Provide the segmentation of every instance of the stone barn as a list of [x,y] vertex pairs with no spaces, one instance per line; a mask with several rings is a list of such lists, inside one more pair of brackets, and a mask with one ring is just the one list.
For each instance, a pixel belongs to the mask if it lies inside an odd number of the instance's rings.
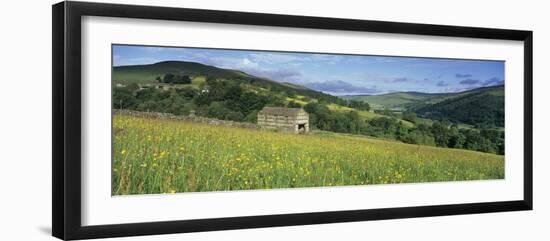
[[271,107],[265,107],[257,114],[257,124],[264,128],[278,129],[295,133],[305,133],[309,132],[309,116],[307,112],[300,108]]

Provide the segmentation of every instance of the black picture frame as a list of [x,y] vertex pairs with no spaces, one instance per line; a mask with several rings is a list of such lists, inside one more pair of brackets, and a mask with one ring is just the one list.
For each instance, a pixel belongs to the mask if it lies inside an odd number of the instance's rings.
[[[52,48],[53,76],[52,160],[53,188],[52,201],[52,235],[61,239],[81,239],[160,234],[299,225],[436,216],[526,210],[532,210],[533,199],[532,178],[532,99],[533,33],[528,31],[406,23],[267,14],[254,13],[143,6],[80,2],[61,2],[52,6],[53,40]],[[172,221],[136,223],[92,226],[82,226],[81,221],[81,129],[81,20],[82,16],[95,16],[183,21],[305,28],[335,30],[365,31],[369,32],[460,37],[524,41],[524,194],[522,200],[513,200],[498,202],[470,203],[447,205],[357,210],[238,217]]]

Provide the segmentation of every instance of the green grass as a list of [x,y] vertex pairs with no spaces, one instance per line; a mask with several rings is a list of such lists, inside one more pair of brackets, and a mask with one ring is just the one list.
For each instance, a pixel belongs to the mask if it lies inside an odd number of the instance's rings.
[[388,108],[402,107],[408,104],[424,101],[434,96],[429,94],[424,93],[410,92],[397,92],[393,93],[379,95],[359,96],[348,96],[347,98],[358,100],[365,101],[372,105],[374,107],[379,109]]
[[204,76],[196,76],[192,78],[192,85],[198,86],[206,82],[206,77]]
[[416,120],[416,124],[424,124],[430,126],[433,124],[433,120],[425,118],[417,117]]
[[496,155],[471,151],[412,145],[389,141],[331,133],[320,135],[299,135],[252,129],[245,129],[171,120],[152,119],[115,115],[113,119],[114,140],[113,145],[113,163],[112,194],[116,195],[262,189],[400,183],[411,183],[466,180],[497,179],[504,179],[504,157]]
[[301,98],[296,98],[286,97],[286,99],[285,97],[286,101],[290,102],[294,102],[302,105],[303,106],[309,103],[300,99]]
[[119,83],[128,84],[132,83],[141,84],[148,84],[156,82],[156,78],[160,76],[161,77],[164,75],[159,73],[143,72],[139,71],[125,72],[118,72],[114,71],[113,74],[113,83]]
[[[401,122],[405,127],[412,128],[415,126],[414,123],[394,117],[384,115],[372,112],[359,110],[356,110],[358,112],[359,116],[365,120],[369,120],[371,119],[384,117],[387,118],[392,118],[397,120]],[[344,112],[355,110],[355,109],[352,108],[331,103],[331,104],[327,105],[327,106],[330,110]]]
[[336,111],[351,111],[355,109],[348,107],[339,105],[337,104],[331,103],[326,106],[331,110]]

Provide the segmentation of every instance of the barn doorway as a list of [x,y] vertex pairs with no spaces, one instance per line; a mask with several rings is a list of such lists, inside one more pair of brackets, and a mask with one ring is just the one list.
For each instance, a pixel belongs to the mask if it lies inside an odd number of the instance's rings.
[[306,132],[305,125],[306,124],[298,124],[298,133],[302,134]]

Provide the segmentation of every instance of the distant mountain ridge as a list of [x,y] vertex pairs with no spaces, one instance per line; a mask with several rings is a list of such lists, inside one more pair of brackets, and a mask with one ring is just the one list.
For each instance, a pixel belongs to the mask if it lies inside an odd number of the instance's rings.
[[473,125],[484,125],[504,127],[504,85],[495,85],[497,86],[482,87],[461,92],[447,93],[400,92],[376,95],[344,96],[345,99],[359,100],[368,102],[374,109],[390,109],[396,111],[405,111],[414,112],[420,117],[437,120],[447,120],[458,123],[463,123]]
[[259,82],[272,85],[277,85],[282,87],[306,90],[312,90],[308,88],[297,84],[285,82],[281,82],[261,77],[254,76],[239,70],[228,69],[220,68],[195,62],[183,61],[164,61],[152,64],[140,65],[117,66],[113,67],[112,79],[114,83],[119,83],[124,84],[135,83],[142,84],[155,83],[157,77],[161,77],[168,73],[183,75],[213,77],[228,79],[242,79],[254,82]]
[[191,75],[189,76],[198,75],[205,75],[217,77],[231,78],[234,77],[248,77],[253,78],[254,76],[249,75],[241,71],[236,70],[224,69],[216,67],[195,62],[181,61],[163,61],[152,64],[119,66],[113,67],[113,74],[112,78],[114,82],[125,82],[123,83],[133,82],[142,84],[154,82],[156,77],[162,76],[167,73]]
[[430,93],[414,91],[393,92],[391,93],[376,95],[354,95],[340,96],[345,99],[366,101],[375,108],[380,109],[388,108],[391,109],[399,109],[403,110],[408,109],[416,109],[425,105],[438,103],[446,99],[463,95],[470,93],[493,89],[503,87],[502,85],[498,85],[498,86],[482,87],[465,91],[444,93]]

